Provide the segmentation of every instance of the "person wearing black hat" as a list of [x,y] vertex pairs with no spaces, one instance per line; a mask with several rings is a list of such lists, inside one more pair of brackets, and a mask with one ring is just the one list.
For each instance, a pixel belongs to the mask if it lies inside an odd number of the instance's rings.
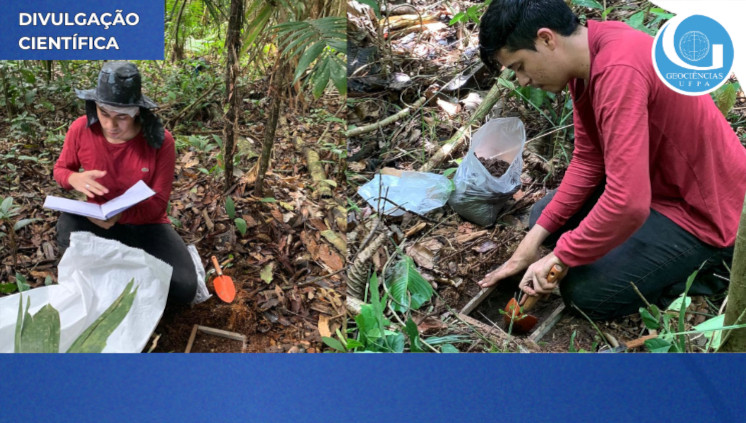
[[168,299],[169,304],[187,304],[193,300],[197,289],[197,272],[186,245],[171,226],[166,211],[172,188],[175,165],[175,145],[172,135],[165,130],[160,120],[151,110],[158,106],[141,92],[141,76],[136,66],[128,62],[107,62],[100,71],[97,88],[88,90],[76,90],[77,96],[86,101],[86,114],[73,122],[66,135],[62,151],[54,167],[54,177],[61,187],[78,191],[87,196],[89,202],[100,204],[120,195],[139,180],[143,180],[157,194],[105,221],[62,212],[57,224],[57,239],[61,254],[68,248],[70,232],[81,231],[91,232],[100,237],[117,240],[129,246],[141,249],[171,265],[173,270]]

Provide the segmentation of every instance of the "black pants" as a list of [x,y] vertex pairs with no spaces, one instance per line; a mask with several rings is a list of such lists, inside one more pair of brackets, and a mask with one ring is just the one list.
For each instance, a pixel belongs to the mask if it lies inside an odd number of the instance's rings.
[[95,225],[85,217],[66,213],[62,213],[57,223],[57,240],[61,255],[70,246],[70,233],[78,231],[90,232],[97,236],[108,239],[116,240],[128,246],[141,249],[172,266],[173,270],[167,301],[168,304],[189,304],[194,298],[197,287],[197,276],[194,263],[184,242],[170,224],[127,225],[116,224],[107,230]]
[[[622,244],[595,262],[590,264],[571,268],[560,284],[560,290],[565,304],[569,307],[576,306],[594,320],[604,320],[635,313],[645,304],[630,284],[633,283],[650,303],[666,306],[684,291],[687,278],[704,263],[703,268],[689,290],[690,295],[711,295],[723,291],[728,285],[727,281],[714,276],[713,272],[727,276],[723,261],[730,266],[734,248],[717,248],[704,243],[669,219],[653,209],[641,228]],[[544,242],[546,246],[552,249],[561,234],[578,226],[580,222],[590,211],[603,191],[603,184],[578,213]],[[534,205],[530,215],[530,228],[534,225],[556,191],[552,191]]]

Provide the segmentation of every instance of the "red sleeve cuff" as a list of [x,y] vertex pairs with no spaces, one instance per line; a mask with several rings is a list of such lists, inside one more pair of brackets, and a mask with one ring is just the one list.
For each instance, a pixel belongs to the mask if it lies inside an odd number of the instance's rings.
[[539,218],[536,223],[551,233],[557,232],[562,225],[550,218],[547,213],[543,212]]

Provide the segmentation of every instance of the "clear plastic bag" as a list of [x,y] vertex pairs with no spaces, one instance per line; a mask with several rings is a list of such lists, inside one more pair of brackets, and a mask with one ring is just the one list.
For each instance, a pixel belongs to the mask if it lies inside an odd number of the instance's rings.
[[438,174],[422,172],[402,172],[401,177],[376,174],[373,179],[359,188],[358,194],[377,210],[386,215],[395,216],[400,216],[404,214],[405,210],[420,214],[424,214],[445,205],[453,189],[453,184],[447,177]]
[[[462,217],[479,225],[486,226],[494,224],[499,212],[513,193],[517,191],[521,184],[520,178],[522,170],[522,153],[526,138],[523,122],[517,118],[500,118],[491,120],[481,127],[473,136],[469,150],[455,173],[453,181],[456,188],[447,203]],[[511,165],[501,177],[493,177],[476,156],[486,159],[500,158]]]

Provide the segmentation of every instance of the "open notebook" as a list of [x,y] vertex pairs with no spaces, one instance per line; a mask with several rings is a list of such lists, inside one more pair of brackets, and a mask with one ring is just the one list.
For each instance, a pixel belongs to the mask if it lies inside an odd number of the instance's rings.
[[54,196],[47,196],[44,203],[43,207],[50,209],[98,219],[105,220],[120,213],[138,203],[147,199],[156,193],[141,180],[140,180],[121,195],[101,205]]

